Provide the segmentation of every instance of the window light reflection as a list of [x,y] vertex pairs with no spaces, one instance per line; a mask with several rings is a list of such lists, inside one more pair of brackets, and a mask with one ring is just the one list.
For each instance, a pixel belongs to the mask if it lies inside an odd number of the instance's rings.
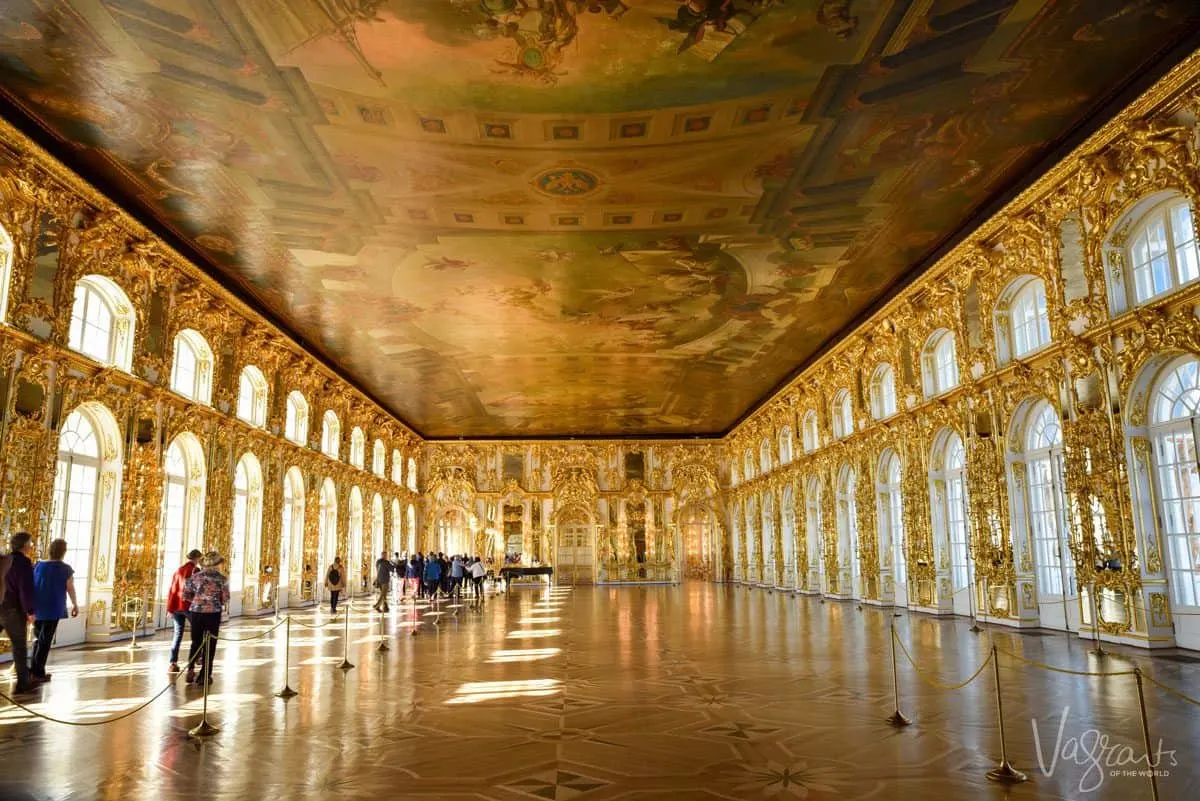
[[561,692],[560,682],[555,679],[536,679],[534,680],[512,681],[474,682],[461,685],[454,696],[445,703],[449,705],[469,704],[492,700],[498,700],[522,697],[543,697],[553,695]]
[[528,649],[496,650],[487,661],[492,664],[538,661],[551,658],[560,653],[562,649],[556,648],[532,648]]
[[534,630],[530,629],[522,629],[509,632],[507,636],[510,639],[533,638],[541,638],[559,636],[562,632],[558,629]]
[[561,618],[557,617],[526,617],[524,618],[520,618],[518,622],[524,625],[553,623],[560,622]]

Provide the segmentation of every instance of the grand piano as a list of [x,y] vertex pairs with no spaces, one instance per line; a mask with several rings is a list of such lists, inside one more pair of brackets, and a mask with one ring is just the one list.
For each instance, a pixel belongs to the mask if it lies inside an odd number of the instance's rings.
[[551,582],[551,578],[553,574],[553,568],[549,565],[527,567],[517,566],[505,566],[500,569],[500,577],[505,581],[505,589],[507,590],[511,581],[515,578],[526,577],[545,576],[548,586]]

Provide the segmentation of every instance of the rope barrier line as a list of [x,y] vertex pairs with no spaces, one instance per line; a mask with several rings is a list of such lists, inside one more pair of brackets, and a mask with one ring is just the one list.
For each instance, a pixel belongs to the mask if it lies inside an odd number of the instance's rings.
[[984,661],[967,680],[957,684],[944,684],[927,677],[926,671],[919,667],[903,642],[898,636],[893,633],[897,643],[905,657],[916,673],[924,681],[937,689],[952,690],[958,690],[973,682],[983,671],[992,659],[992,654],[990,650]]
[[1013,659],[1028,665],[1049,671],[1071,675],[1099,677],[1114,676],[1129,676],[1134,675],[1134,670],[1106,672],[1084,671],[1058,667],[1034,661],[1015,653],[996,646],[998,652]]
[[232,638],[219,635],[213,635],[214,638],[220,642],[235,643],[246,642],[265,637],[274,632],[284,625],[287,618],[285,618],[268,629],[258,634],[249,637],[237,638]]
[[[146,701],[132,709],[107,719],[96,721],[75,721],[58,718],[40,713],[0,690],[0,696],[14,706],[19,708],[31,716],[55,723],[78,727],[88,727],[104,725],[117,722],[138,713],[156,701],[174,687],[183,673],[174,674],[165,687]],[[190,659],[186,666],[188,670],[193,669],[195,661],[207,650],[203,645]]]
[[1200,700],[1195,699],[1173,688],[1158,681],[1144,672],[1141,672],[1142,678],[1150,682],[1169,694],[1174,696],[1194,706],[1200,707]]

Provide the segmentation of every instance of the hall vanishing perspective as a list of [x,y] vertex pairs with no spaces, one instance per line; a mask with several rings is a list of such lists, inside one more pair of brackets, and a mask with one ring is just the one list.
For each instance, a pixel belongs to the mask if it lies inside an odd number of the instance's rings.
[[0,801],[251,798],[610,799],[1190,799],[1200,788],[1200,182],[1200,4],[1175,0],[8,0],[0,3],[0,656]]

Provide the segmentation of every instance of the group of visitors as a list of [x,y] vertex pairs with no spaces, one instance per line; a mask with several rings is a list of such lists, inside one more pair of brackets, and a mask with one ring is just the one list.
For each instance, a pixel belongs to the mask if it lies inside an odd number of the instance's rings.
[[[14,695],[29,695],[52,677],[45,669],[60,619],[78,617],[79,611],[73,578],[74,569],[63,561],[69,545],[65,539],[55,539],[49,545],[48,558],[34,563],[35,552],[32,536],[27,532],[19,532],[9,537],[10,553],[0,557],[0,631],[6,632],[10,640],[17,681]],[[34,642],[31,655],[28,651],[27,626],[33,624]],[[68,614],[67,599],[71,605]]]
[[378,611],[388,612],[388,598],[392,591],[391,582],[394,576],[399,584],[399,598],[406,598],[411,590],[415,598],[435,599],[439,596],[462,598],[464,585],[470,580],[474,599],[482,600],[484,596],[484,583],[488,570],[481,558],[464,555],[447,556],[439,552],[426,554],[419,552],[406,558],[396,551],[391,560],[384,551],[375,563],[376,575],[375,587],[378,591],[378,598],[374,608]]
[[190,684],[213,683],[212,672],[221,620],[230,598],[228,578],[219,570],[225,559],[215,550],[202,554],[198,549],[187,553],[187,561],[175,571],[168,593],[167,610],[174,622],[174,636],[171,649],[169,671],[173,674],[180,672],[178,657],[185,626],[190,623],[191,637],[185,681]]

